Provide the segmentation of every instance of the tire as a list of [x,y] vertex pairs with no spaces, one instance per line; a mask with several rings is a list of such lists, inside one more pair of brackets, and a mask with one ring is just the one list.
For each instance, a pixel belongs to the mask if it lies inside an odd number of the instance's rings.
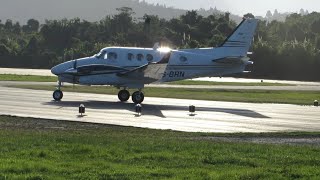
[[144,98],[144,94],[141,92],[137,91],[133,93],[132,96],[132,101],[137,104],[139,104],[143,102]]
[[55,90],[53,93],[53,99],[57,101],[60,101],[63,97],[63,92],[60,90]]
[[120,92],[119,90],[118,97],[121,102],[126,102],[130,97],[130,93],[126,90],[121,90]]

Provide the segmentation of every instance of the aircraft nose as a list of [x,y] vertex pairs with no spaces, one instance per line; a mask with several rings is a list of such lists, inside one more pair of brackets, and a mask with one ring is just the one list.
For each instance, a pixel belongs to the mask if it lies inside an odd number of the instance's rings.
[[54,66],[51,70],[52,75],[53,74],[58,75],[62,73],[62,69],[61,69],[60,65],[56,65],[58,66]]

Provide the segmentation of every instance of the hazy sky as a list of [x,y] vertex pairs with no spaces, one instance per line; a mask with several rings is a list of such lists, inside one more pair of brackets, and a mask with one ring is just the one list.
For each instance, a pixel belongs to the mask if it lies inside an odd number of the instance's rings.
[[309,12],[315,11],[320,12],[320,0],[145,0],[146,2],[163,4],[164,2],[166,5],[185,9],[197,9],[202,8],[207,9],[211,7],[216,7],[220,10],[231,12],[231,13],[241,15],[245,14],[249,12],[253,13],[255,15],[261,16],[265,16],[267,10],[271,10],[273,12],[276,8],[280,13],[289,12],[299,12],[301,8],[309,10]]

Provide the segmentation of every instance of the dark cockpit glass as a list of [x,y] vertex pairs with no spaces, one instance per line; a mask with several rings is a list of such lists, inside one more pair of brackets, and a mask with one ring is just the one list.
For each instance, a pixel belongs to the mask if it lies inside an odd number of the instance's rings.
[[101,51],[97,54],[95,56],[96,58],[101,59],[103,58],[106,53],[107,52],[103,50]]

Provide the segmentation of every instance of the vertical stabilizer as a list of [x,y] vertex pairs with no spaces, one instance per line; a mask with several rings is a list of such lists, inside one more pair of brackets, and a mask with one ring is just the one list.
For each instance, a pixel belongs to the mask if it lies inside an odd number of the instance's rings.
[[253,19],[247,18],[249,19],[244,19],[233,32],[224,42],[220,47],[231,48],[232,48],[232,52],[237,54],[238,55],[242,56],[246,56],[252,43],[254,35],[257,25],[258,20],[257,19]]

